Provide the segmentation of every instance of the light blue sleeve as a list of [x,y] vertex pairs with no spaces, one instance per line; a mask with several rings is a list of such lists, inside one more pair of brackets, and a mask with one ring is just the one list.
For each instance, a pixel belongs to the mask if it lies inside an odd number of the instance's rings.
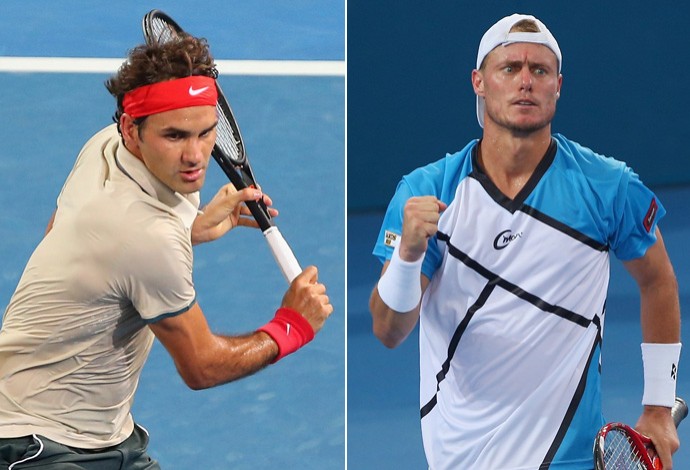
[[[551,170],[559,172],[559,178],[548,180],[546,184],[555,182],[557,186],[549,187],[547,192],[551,196],[540,206],[549,214],[573,227],[595,240],[605,245],[618,259],[625,261],[642,257],[657,240],[655,232],[658,221],[666,214],[665,209],[653,192],[643,184],[638,175],[623,161],[597,154],[589,149],[558,134],[554,136],[559,144],[559,152]],[[570,207],[563,203],[563,191],[579,195],[582,205]]]
[[[373,252],[374,255],[383,263],[391,258],[395,245],[399,242],[402,231],[403,210],[407,200],[415,195],[406,181],[402,180],[398,185],[396,192],[388,206]],[[422,266],[422,272],[429,280],[440,264],[441,260],[441,256],[438,246],[435,234],[429,241],[426,254]]]
[[[382,263],[391,258],[395,244],[399,241],[402,231],[403,212],[405,204],[410,197],[432,195],[449,205],[454,197],[460,179],[468,175],[472,168],[471,159],[471,153],[477,142],[472,140],[463,150],[415,170],[403,178],[398,185],[386,211],[373,253]],[[437,236],[430,238],[422,269],[422,273],[430,279],[441,264],[442,260],[442,255],[437,242]]]
[[615,206],[617,225],[609,240],[611,249],[619,260],[626,261],[642,257],[646,252],[657,240],[656,229],[658,222],[667,212],[654,193],[643,184],[636,173],[627,166],[618,189],[617,202]]

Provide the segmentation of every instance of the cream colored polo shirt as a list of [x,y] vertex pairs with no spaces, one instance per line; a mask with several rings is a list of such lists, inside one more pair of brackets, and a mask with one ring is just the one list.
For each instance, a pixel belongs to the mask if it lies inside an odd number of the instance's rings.
[[53,228],[36,248],[27,265],[4,316],[0,336],[0,437],[16,437],[36,433],[69,446],[84,448],[98,448],[115,445],[126,439],[134,429],[130,411],[141,371],[155,338],[146,323],[187,311],[196,299],[192,273],[193,259],[190,232],[199,204],[199,193],[183,196],[162,185],[123,145],[114,124],[97,133],[84,147],[60,194]]

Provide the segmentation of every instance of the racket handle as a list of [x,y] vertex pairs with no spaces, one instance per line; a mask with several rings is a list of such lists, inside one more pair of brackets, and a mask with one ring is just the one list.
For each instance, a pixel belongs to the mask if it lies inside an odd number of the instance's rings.
[[677,427],[683,419],[687,417],[688,413],[688,407],[685,401],[681,397],[676,397],[674,405],[672,408],[671,413],[673,419],[676,426]]
[[288,283],[291,283],[302,271],[298,261],[288,244],[276,226],[272,226],[263,232],[275,259]]

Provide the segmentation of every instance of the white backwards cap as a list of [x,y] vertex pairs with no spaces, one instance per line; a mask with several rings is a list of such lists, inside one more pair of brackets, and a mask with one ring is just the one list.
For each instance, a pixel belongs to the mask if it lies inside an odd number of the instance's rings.
[[[545,45],[553,51],[557,58],[558,62],[558,71],[561,72],[562,60],[561,51],[555,38],[544,24],[534,16],[521,14],[514,14],[503,18],[493,25],[483,36],[480,43],[477,58],[476,69],[480,68],[486,56],[494,49],[499,46],[505,46],[516,43],[532,43]],[[517,23],[523,20],[532,20],[538,27],[541,32],[510,32],[511,28]],[[483,97],[477,96],[477,103],[476,108],[479,125],[484,128],[484,116],[485,102]]]

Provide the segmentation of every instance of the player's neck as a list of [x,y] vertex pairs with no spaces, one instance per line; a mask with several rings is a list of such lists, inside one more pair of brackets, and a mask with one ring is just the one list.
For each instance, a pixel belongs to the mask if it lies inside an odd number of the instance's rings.
[[543,131],[523,137],[518,137],[504,133],[494,133],[485,131],[479,150],[479,162],[484,171],[500,191],[510,199],[514,199],[530,178],[547,151],[551,141],[550,129],[546,127]]

